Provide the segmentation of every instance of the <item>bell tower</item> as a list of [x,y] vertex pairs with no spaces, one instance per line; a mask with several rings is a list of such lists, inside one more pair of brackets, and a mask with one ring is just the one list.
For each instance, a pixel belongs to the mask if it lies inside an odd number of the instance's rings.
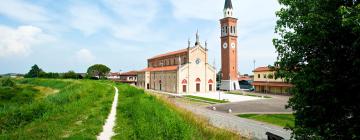
[[225,4],[223,12],[224,12],[224,18],[220,19],[221,29],[221,66],[222,76],[220,89],[223,90],[239,90],[240,88],[238,81],[237,58],[237,49],[238,45],[237,40],[237,19],[233,17],[233,8],[231,0],[225,0]]

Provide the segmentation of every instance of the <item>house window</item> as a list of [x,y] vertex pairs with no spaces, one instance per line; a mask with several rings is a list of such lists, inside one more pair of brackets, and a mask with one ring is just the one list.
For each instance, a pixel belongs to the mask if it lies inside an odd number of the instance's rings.
[[212,91],[212,84],[209,84],[209,91]]
[[266,74],[265,75],[264,73],[263,78],[266,78]]
[[260,74],[258,74],[258,78],[260,78]]
[[187,89],[186,85],[183,85],[182,88],[182,90],[185,94],[186,91],[186,87]]

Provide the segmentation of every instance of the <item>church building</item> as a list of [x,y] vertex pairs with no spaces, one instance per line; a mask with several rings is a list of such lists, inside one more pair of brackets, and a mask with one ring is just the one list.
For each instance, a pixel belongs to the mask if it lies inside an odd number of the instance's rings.
[[208,63],[208,55],[207,42],[204,47],[200,42],[198,32],[196,35],[196,41],[193,47],[189,40],[187,48],[163,54],[158,55],[148,59],[148,67],[142,70],[137,73],[138,78],[137,85],[142,88],[180,94],[201,93],[216,92],[216,72],[215,68]]

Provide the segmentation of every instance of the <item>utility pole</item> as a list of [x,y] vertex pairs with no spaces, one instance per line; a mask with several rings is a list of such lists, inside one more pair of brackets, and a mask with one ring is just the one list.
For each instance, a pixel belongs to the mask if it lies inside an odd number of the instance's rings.
[[256,65],[255,67],[256,62],[255,58],[253,61],[253,70],[255,70],[255,69]]

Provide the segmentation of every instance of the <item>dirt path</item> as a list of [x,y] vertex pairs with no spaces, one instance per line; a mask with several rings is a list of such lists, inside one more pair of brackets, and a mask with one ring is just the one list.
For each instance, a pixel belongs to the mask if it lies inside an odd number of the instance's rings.
[[103,127],[103,131],[101,132],[97,138],[99,140],[110,140],[112,136],[116,135],[115,134],[113,130],[113,129],[115,125],[116,114],[116,110],[118,102],[118,90],[115,86],[115,96],[112,105],[110,114],[109,114],[105,124]]

